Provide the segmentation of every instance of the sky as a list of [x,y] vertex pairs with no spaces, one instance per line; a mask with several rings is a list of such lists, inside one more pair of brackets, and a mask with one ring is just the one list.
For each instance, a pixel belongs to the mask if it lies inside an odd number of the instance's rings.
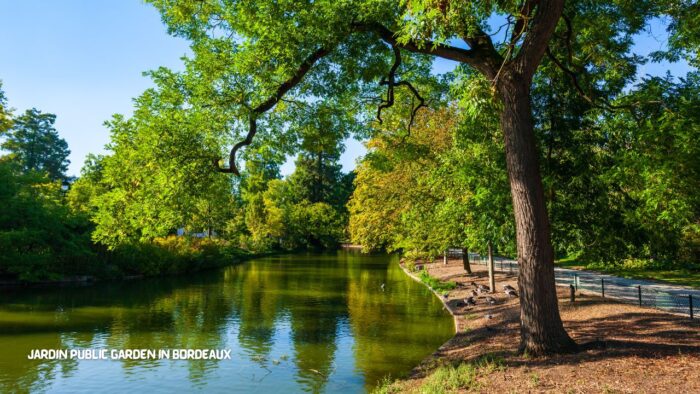
[[[0,0],[0,37],[3,37],[0,58],[0,78],[10,106],[17,114],[34,107],[42,111],[57,114],[56,128],[60,136],[66,140],[71,151],[68,175],[78,175],[87,153],[104,153],[104,146],[109,140],[109,133],[103,123],[116,113],[131,115],[134,99],[153,84],[142,72],[163,66],[178,70],[182,69],[181,57],[191,53],[187,41],[169,35],[155,8],[138,0]],[[649,32],[637,37],[635,52],[643,54],[663,48],[666,36],[662,24],[658,22],[653,23]],[[673,64],[662,63],[641,65],[640,74],[663,75],[668,69],[675,75],[681,75],[690,69],[685,63]],[[353,170],[357,159],[366,151],[361,142],[348,139],[346,151],[340,158],[344,171]],[[454,68],[455,62],[437,59],[432,70],[436,72],[447,72]],[[282,167],[283,176],[293,172],[293,158]]]

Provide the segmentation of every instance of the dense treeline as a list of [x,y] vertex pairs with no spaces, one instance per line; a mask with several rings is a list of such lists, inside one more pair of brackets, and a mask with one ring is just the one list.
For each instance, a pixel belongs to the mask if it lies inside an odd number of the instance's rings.
[[[268,22],[238,26],[233,19],[227,29],[250,34],[253,45],[244,49],[233,39],[206,34],[207,20],[194,24],[191,9],[155,1],[171,30],[192,40],[192,54],[181,73],[162,68],[148,73],[155,85],[136,99],[132,117],[116,115],[106,123],[112,136],[105,155],[88,157],[77,181],[66,176],[68,147],[54,129],[55,116],[32,109],[15,116],[1,95],[0,128],[2,135],[0,210],[0,275],[30,280],[82,274],[109,276],[168,273],[195,269],[245,253],[334,247],[349,239],[371,250],[401,250],[413,256],[436,256],[451,246],[484,252],[489,243],[501,254],[516,254],[516,229],[500,114],[504,108],[492,82],[464,63],[443,76],[432,73],[432,58],[397,44],[316,26],[317,17],[301,22],[274,14],[267,18],[290,24],[282,30],[302,29],[303,45],[315,48],[317,38],[334,45],[334,51],[321,51],[315,69],[278,97],[280,78],[292,76],[306,52],[275,44],[266,45],[255,38]],[[652,8],[633,13],[624,3],[605,8],[574,2],[565,10],[570,20],[559,23],[529,91],[545,199],[556,254],[609,265],[636,259],[652,266],[672,267],[700,261],[700,153],[699,138],[700,76],[695,70],[682,77],[640,77],[637,68],[647,60],[632,53],[633,37],[654,17],[665,13]],[[651,54],[651,59],[684,60],[697,67],[697,40],[685,7],[670,10],[669,49]],[[355,173],[343,174],[338,160],[350,135],[366,139],[369,150]],[[249,129],[252,120],[258,133],[238,155],[241,177],[229,176],[220,159]],[[358,20],[394,21],[395,16],[415,12],[387,3],[394,15],[369,5],[353,10]],[[294,173],[283,179],[279,168],[291,155],[296,155]],[[396,34],[404,41],[423,34],[410,25]],[[330,4],[315,11],[334,19],[343,13]],[[447,24],[438,16],[419,13],[412,16]],[[231,16],[215,7],[200,12]],[[243,19],[258,20],[241,9]]]
[[136,275],[157,275],[192,271],[229,263],[251,253],[336,247],[346,237],[347,203],[352,187],[352,174],[342,174],[339,158],[348,132],[333,125],[334,119],[322,115],[311,117],[299,134],[301,149],[293,175],[282,180],[279,168],[286,158],[285,153],[264,144],[250,152],[242,177],[236,178],[215,173],[210,162],[217,142],[200,132],[201,114],[185,111],[182,99],[175,94],[177,81],[168,70],[153,72],[157,87],[147,91],[138,99],[134,115],[128,119],[117,115],[107,124],[112,132],[108,155],[88,155],[77,181],[66,175],[70,150],[54,128],[55,116],[33,109],[14,117],[0,88],[2,147],[6,154],[0,160],[0,274],[3,279],[28,281],[51,280],[87,275],[108,278]]
[[[700,197],[696,191],[700,180],[700,111],[700,74],[692,72],[683,78],[647,78],[616,98],[615,104],[640,103],[632,108],[610,111],[591,107],[567,85],[556,85],[543,73],[535,84],[541,164],[556,253],[560,257],[570,256],[600,264],[619,264],[631,259],[656,268],[675,268],[700,261]],[[515,242],[512,209],[502,141],[497,124],[494,103],[464,100],[437,110],[423,110],[409,136],[396,132],[395,124],[378,131],[368,144],[369,152],[358,167],[355,190],[349,205],[351,214],[349,229],[353,240],[368,249],[403,250],[412,257],[433,257],[443,253],[448,247],[462,247],[485,253],[489,242],[502,254],[515,255]],[[575,108],[580,107],[577,118],[562,112],[557,107]],[[482,81],[460,81],[455,84],[469,83],[478,86]]]
[[0,133],[4,154],[0,158],[0,252],[0,280],[42,281],[89,275],[104,278],[114,278],[132,275],[153,275],[189,271],[228,263],[244,254],[241,250],[219,241],[167,238],[162,238],[150,243],[125,243],[109,250],[106,246],[93,241],[95,226],[89,214],[100,192],[99,188],[86,189],[86,185],[94,181],[100,172],[103,158],[90,156],[79,180],[68,190],[71,180],[66,174],[69,151],[67,145],[54,128],[55,116],[32,108],[19,116],[13,116],[0,85]]
[[125,244],[149,242],[178,232],[185,235],[197,234],[224,240],[246,250],[261,252],[310,248],[332,248],[345,238],[347,215],[345,205],[351,191],[351,175],[343,174],[338,162],[347,133],[342,127],[335,127],[333,118],[323,113],[306,114],[307,121],[299,131],[298,142],[301,151],[296,159],[294,173],[282,180],[279,168],[286,158],[285,153],[271,142],[257,146],[247,152],[245,167],[240,178],[217,173],[211,163],[223,143],[217,134],[219,127],[226,127],[228,120],[215,118],[207,109],[189,109],[187,75],[177,75],[167,70],[158,70],[152,74],[157,87],[146,92],[138,99],[134,115],[128,119],[116,115],[108,124],[111,131],[110,155],[91,158],[84,168],[84,174],[72,187],[67,198],[77,207],[81,207],[96,225],[92,238],[111,249]]

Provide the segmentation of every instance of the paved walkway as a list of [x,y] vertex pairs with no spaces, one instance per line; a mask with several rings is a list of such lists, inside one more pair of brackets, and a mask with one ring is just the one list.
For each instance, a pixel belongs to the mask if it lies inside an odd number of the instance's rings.
[[[577,270],[555,267],[555,280],[558,285],[568,285],[572,284],[580,291],[601,295],[611,298],[631,303],[639,304],[641,291],[641,305],[688,315],[690,314],[691,295],[692,297],[694,315],[700,314],[700,290],[691,287],[661,283],[656,281],[639,279],[630,279],[589,271]],[[518,273],[518,261],[499,257],[494,257],[495,270],[499,272],[507,272]],[[478,264],[485,264],[478,255],[471,255],[476,260],[471,260]]]

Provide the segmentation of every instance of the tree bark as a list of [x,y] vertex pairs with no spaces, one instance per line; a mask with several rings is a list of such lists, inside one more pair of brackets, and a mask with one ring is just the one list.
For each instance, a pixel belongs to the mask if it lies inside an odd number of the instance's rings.
[[550,235],[550,226],[546,209],[543,187],[539,168],[530,102],[530,78],[521,76],[514,72],[508,72],[500,79],[497,88],[503,102],[500,124],[504,135],[506,159],[515,218],[518,256],[520,270],[518,279],[521,314],[521,336],[520,351],[533,355],[539,355],[575,351],[577,346],[564,329],[559,312],[554,277],[553,251]]
[[489,279],[490,292],[493,293],[495,292],[495,276],[494,272],[495,268],[494,266],[493,251],[493,246],[491,240],[488,243],[488,263],[487,267]]
[[464,269],[468,275],[472,275],[472,271],[470,265],[468,248],[462,248],[462,257],[463,265]]

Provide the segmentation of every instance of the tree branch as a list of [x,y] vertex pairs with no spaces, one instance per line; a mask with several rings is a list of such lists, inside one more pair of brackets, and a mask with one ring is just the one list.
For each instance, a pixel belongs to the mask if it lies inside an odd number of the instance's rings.
[[383,78],[380,84],[383,85],[388,85],[387,92],[387,100],[382,100],[382,103],[378,106],[377,113],[377,119],[380,124],[382,124],[381,113],[383,109],[393,106],[394,102],[394,86],[405,86],[410,90],[415,98],[420,102],[415,108],[412,101],[412,107],[411,114],[408,126],[408,134],[410,135],[412,125],[414,121],[416,113],[421,107],[425,107],[425,101],[416,88],[409,81],[402,81],[396,82],[396,72],[401,64],[401,58],[400,49],[396,46],[391,46],[394,53],[394,61],[387,78]]
[[531,78],[545,53],[549,40],[555,29],[562,14],[563,10],[564,0],[538,0],[535,14],[532,18],[532,28],[527,32],[522,45],[512,64],[513,71],[524,77]]
[[219,159],[215,159],[215,165],[218,171],[226,173],[232,173],[238,176],[240,174],[235,162],[236,154],[239,149],[252,143],[254,137],[257,132],[257,120],[258,116],[269,110],[290,90],[299,83],[317,61],[330,53],[329,48],[321,47],[308,56],[301,64],[290,78],[281,84],[273,94],[264,101],[252,109],[249,115],[249,127],[248,132],[244,140],[234,145],[229,154],[229,168],[224,168],[219,165]]
[[529,19],[531,19],[532,12],[539,2],[539,0],[525,0],[517,16],[515,23],[514,28],[512,32],[510,45],[514,45],[526,31]]
[[353,23],[354,31],[364,31],[376,33],[382,40],[391,45],[412,52],[431,55],[471,65],[476,68],[482,67],[482,61],[477,50],[460,48],[424,39],[419,41],[414,39],[402,44],[397,41],[396,34],[384,26],[378,23]]
[[[592,97],[584,91],[579,82],[577,74],[568,68],[554,56],[549,47],[546,48],[546,53],[549,59],[568,76],[569,76],[575,89],[579,95],[594,107],[604,110],[617,110],[624,109],[628,110],[633,117],[639,122],[641,120],[633,110],[642,103],[643,102],[637,102],[629,104],[619,105],[612,104],[610,101],[603,97],[598,96]],[[644,102],[647,104],[663,104],[663,101],[652,101],[650,102]]]

